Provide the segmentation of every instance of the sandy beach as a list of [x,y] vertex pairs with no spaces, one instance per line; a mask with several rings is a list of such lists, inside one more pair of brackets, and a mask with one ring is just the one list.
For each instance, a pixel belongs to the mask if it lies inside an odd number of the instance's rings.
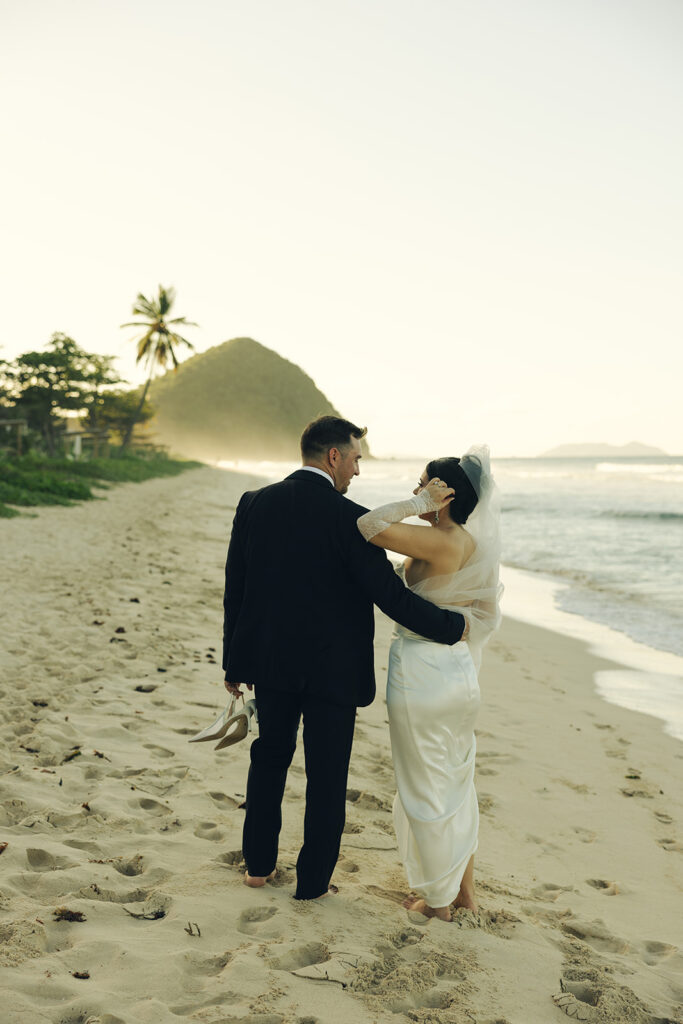
[[300,843],[305,779],[300,749],[288,778],[278,875],[273,884],[255,892],[243,886],[240,845],[249,743],[214,752],[212,744],[188,744],[187,738],[212,720],[226,701],[220,666],[223,570],[232,512],[242,491],[260,480],[204,467],[174,478],[113,487],[103,500],[71,508],[51,508],[0,524],[2,596],[0,808],[0,1019],[7,1024],[169,1024],[183,1020],[220,1024],[385,1024],[410,1020],[442,1024],[549,1024],[569,1018],[614,1024],[650,1024],[683,1020],[683,786],[683,744],[664,734],[660,721],[604,702],[594,691],[593,672],[608,666],[573,639],[508,619],[484,655],[477,780],[482,819],[476,873],[481,909],[477,916],[462,910],[451,924],[407,913],[400,904],[407,894],[390,819],[394,786],[383,692],[391,623],[377,612],[377,700],[359,712],[349,782],[346,829],[335,880],[340,894],[311,904],[293,901],[293,867]]

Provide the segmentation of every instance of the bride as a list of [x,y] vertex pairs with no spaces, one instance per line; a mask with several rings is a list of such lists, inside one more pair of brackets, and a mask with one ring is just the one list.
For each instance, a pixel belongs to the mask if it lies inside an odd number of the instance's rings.
[[[474,782],[476,744],[474,726],[480,703],[478,676],[482,648],[499,623],[500,506],[498,492],[491,474],[488,447],[477,445],[460,458],[439,458],[427,464],[411,499],[388,504],[360,516],[357,525],[366,541],[407,556],[404,565],[406,583],[414,593],[444,608],[461,612],[468,622],[467,638],[450,647],[428,640],[397,624],[390,652],[387,688],[387,704],[397,792],[394,804],[394,822],[399,852],[410,886],[420,897],[404,905],[429,917],[452,920],[452,907],[478,911],[474,885],[474,854],[477,848],[479,814]],[[404,518],[417,515],[430,524],[431,528],[401,523]]]

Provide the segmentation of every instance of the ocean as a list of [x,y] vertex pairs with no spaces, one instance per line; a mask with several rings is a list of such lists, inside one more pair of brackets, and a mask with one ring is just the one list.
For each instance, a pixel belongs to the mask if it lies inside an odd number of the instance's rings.
[[[643,458],[494,459],[492,468],[502,495],[504,613],[576,635],[607,656],[631,667],[639,678],[596,680],[605,698],[663,717],[668,730],[683,739],[683,457],[660,456]],[[427,460],[410,459],[375,459],[362,462],[361,475],[352,482],[348,496],[368,508],[411,494]],[[220,465],[264,477],[264,482],[278,480],[296,468],[296,464],[239,462]]]

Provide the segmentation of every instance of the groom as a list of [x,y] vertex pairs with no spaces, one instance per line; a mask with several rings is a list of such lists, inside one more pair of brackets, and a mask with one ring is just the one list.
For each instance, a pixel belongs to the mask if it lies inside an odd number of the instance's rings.
[[243,838],[247,885],[263,886],[275,873],[285,780],[296,746],[299,723],[303,717],[303,738],[307,781],[303,844],[297,862],[296,899],[312,899],[325,895],[338,857],[345,816],[346,785],[357,707],[369,705],[375,697],[373,646],[374,627],[373,604],[411,630],[444,644],[454,644],[462,638],[464,618],[424,601],[404,586],[381,549],[364,542],[355,520],[368,510],[342,497],[359,471],[362,438],[367,431],[340,417],[323,416],[308,425],[301,436],[302,468],[278,483],[242,495],[235,513],[226,566],[223,666],[227,691],[239,695],[242,684],[255,689],[260,734],[251,747]]

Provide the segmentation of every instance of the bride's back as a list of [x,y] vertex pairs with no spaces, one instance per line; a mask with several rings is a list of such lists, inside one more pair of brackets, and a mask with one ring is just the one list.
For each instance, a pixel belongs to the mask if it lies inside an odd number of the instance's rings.
[[472,557],[476,549],[476,544],[470,533],[461,526],[457,526],[447,532],[443,533],[442,542],[439,546],[439,551],[430,560],[407,557],[404,565],[406,583],[412,588],[424,581],[437,576],[451,575],[460,571]]

